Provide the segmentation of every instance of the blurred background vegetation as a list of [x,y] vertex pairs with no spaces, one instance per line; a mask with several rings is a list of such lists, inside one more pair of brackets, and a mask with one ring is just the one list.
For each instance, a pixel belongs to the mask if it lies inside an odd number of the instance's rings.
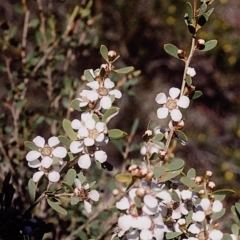
[[[0,2],[0,154],[0,181],[2,182],[7,172],[12,172],[14,186],[17,190],[19,202],[25,203],[29,200],[26,193],[27,180],[34,174],[27,168],[25,157],[27,151],[24,147],[24,140],[32,140],[37,134],[47,138],[53,135],[63,134],[61,123],[62,119],[80,117],[79,113],[71,113],[70,103],[84,87],[85,83],[81,78],[85,69],[98,68],[103,62],[98,51],[102,43],[122,56],[116,63],[116,67],[133,66],[142,73],[138,76],[119,77],[125,81],[122,90],[124,95],[118,104],[121,109],[119,116],[112,122],[113,126],[129,133],[135,118],[140,118],[139,128],[132,143],[139,143],[150,119],[164,126],[168,123],[159,121],[156,116],[157,104],[154,99],[158,92],[167,92],[170,87],[180,87],[183,71],[183,63],[167,55],[162,48],[165,43],[173,43],[181,49],[189,50],[191,39],[183,19],[186,0],[175,1],[171,0],[136,0],[132,1],[92,0],[47,0],[23,1],[9,0]],[[208,22],[199,33],[198,37],[207,40],[218,39],[218,46],[210,52],[197,52],[190,66],[195,68],[197,74],[193,79],[193,84],[204,93],[203,97],[192,102],[187,112],[184,131],[190,142],[185,146],[177,145],[176,155],[186,160],[186,168],[195,167],[198,174],[203,174],[205,170],[212,170],[218,187],[234,189],[238,191],[231,199],[238,199],[240,195],[238,184],[240,180],[240,87],[239,83],[240,63],[240,46],[239,42],[240,20],[240,2],[236,0],[217,0],[212,4],[215,9]],[[111,163],[116,167],[121,167],[122,157],[111,146],[107,151]],[[55,234],[55,240],[65,235],[58,229]],[[137,151],[132,151],[128,157],[133,158],[139,156]],[[65,225],[69,227],[70,223],[62,220]]]

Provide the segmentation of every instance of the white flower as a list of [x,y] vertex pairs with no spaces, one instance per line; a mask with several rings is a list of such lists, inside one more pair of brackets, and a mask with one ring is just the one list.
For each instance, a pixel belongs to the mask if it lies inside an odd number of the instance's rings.
[[[63,147],[54,147],[61,142],[59,140],[57,137],[52,137],[48,139],[48,143],[46,145],[45,143],[45,139],[39,136],[38,136],[32,140],[35,144],[35,145],[39,147],[39,150],[33,150],[29,152],[26,156],[27,162],[28,160],[28,165],[33,168],[43,167],[45,168],[49,168],[54,162],[61,163],[63,162],[62,158],[64,158],[67,154],[67,150]],[[41,160],[38,159],[41,158]]]
[[155,99],[158,104],[162,104],[164,105],[157,110],[157,114],[159,119],[163,119],[167,117],[170,112],[171,119],[176,122],[181,120],[182,118],[182,114],[178,108],[179,107],[183,108],[187,108],[189,105],[190,101],[188,97],[186,96],[182,96],[178,99],[175,99],[179,96],[180,92],[180,89],[176,88],[170,88],[169,92],[169,96],[171,96],[167,98],[165,94],[166,93],[159,93],[156,97],[156,99]]
[[196,74],[196,72],[194,68],[188,67],[186,74],[190,76],[190,77],[194,77]]
[[[81,155],[78,160],[78,164],[80,168],[87,169],[91,166],[91,156],[88,154],[83,154],[85,155]],[[107,160],[107,156],[106,152],[105,152],[102,150],[98,150],[96,151],[95,151],[93,155],[96,160],[101,163],[105,162]]]
[[36,182],[38,182],[44,174],[46,174],[48,178],[49,181],[52,182],[58,182],[60,178],[60,176],[59,172],[50,170],[51,171],[45,171],[47,170],[43,171],[41,170],[39,171],[35,173],[34,173],[33,177],[33,181]]
[[80,127],[78,131],[78,138],[83,140],[85,146],[92,146],[96,143],[101,144],[106,143],[108,142],[108,138],[106,137],[107,131],[107,127],[105,123],[101,122],[96,122],[93,118],[89,118],[84,122],[84,126]]
[[100,106],[98,107],[105,109],[109,109],[112,105],[112,100],[113,102],[114,98],[118,98],[119,100],[122,96],[122,93],[118,90],[117,89],[111,90],[115,85],[109,78],[106,78],[103,83],[100,84],[98,81],[94,81],[87,83],[87,87],[88,86],[93,89],[85,93],[87,99],[88,99],[92,102],[97,100],[100,99],[100,103],[99,101]]
[[223,236],[223,233],[220,231],[215,229],[211,231],[209,235],[210,239],[213,240],[221,240]]
[[90,213],[92,210],[92,206],[89,201],[89,199],[93,200],[94,201],[98,201],[99,199],[99,193],[95,190],[93,190],[89,191],[89,184],[86,184],[83,186],[80,180],[76,178],[74,181],[75,185],[76,185],[77,189],[74,190],[75,194],[79,197],[80,201],[83,201],[84,203],[84,207],[87,213]]

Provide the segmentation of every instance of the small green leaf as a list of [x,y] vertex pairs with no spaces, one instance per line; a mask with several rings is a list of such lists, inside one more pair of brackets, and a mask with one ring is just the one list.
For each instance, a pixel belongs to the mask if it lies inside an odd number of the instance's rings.
[[181,131],[179,130],[175,130],[175,133],[180,141],[182,145],[186,145],[188,141],[188,139],[186,135]]
[[186,78],[186,82],[189,87],[192,85],[192,78],[188,75]]
[[115,174],[115,179],[120,182],[125,183],[130,183],[131,182],[133,178],[131,174],[117,174],[116,176]]
[[232,233],[236,236],[240,235],[239,234],[239,226],[238,228],[237,224],[233,224],[231,228]]
[[231,189],[219,189],[221,190],[217,190],[212,193],[214,195],[214,199],[217,200],[222,201],[226,196],[227,195],[236,193],[235,192],[235,191]]
[[126,74],[133,71],[134,69],[134,67],[130,66],[131,67],[126,67],[114,70],[113,71],[117,73],[124,74]]
[[33,150],[38,151],[39,149],[39,147],[35,145],[35,143],[29,141],[25,141],[24,144],[25,146],[31,150]]
[[213,13],[214,9],[215,8],[211,8],[210,10],[207,11],[209,12],[205,13],[209,16]]
[[222,217],[225,213],[226,211],[226,209],[222,209],[221,211],[213,214],[212,215],[211,217],[212,221],[215,221]]
[[71,143],[71,141],[69,139],[62,135],[58,136],[59,141],[65,145],[65,146],[69,147]]
[[159,142],[164,138],[164,134],[163,133],[159,133],[155,135],[152,139],[157,142]]
[[77,175],[77,176],[81,183],[84,183],[86,180],[86,178],[82,172],[79,172]]
[[36,194],[36,186],[32,178],[30,178],[28,182],[28,189],[31,202],[34,202]]
[[74,205],[78,204],[79,200],[80,201],[79,197],[75,196],[74,196],[72,197],[71,198],[70,203],[72,204],[70,205]]
[[80,104],[79,106],[80,102],[78,99],[73,99],[71,102],[71,106],[74,110],[81,111]]
[[192,222],[192,218],[193,212],[192,210],[190,211],[189,211],[187,216],[186,219],[186,227],[190,226],[188,225]]
[[240,215],[240,203],[236,202],[235,204],[235,208],[238,214]]
[[195,178],[196,176],[196,172],[194,168],[190,168],[192,169],[189,169],[187,173],[187,177],[191,179],[191,178]]
[[182,232],[167,232],[166,235],[166,239],[173,239],[183,234]]
[[209,40],[211,41],[207,41],[205,44],[203,49],[199,50],[200,51],[208,51],[213,49],[217,44],[217,40]]
[[229,235],[231,234],[224,234],[222,238],[222,240],[232,240],[233,238]]
[[167,172],[166,172],[159,178],[159,182],[165,182],[171,179],[176,177],[181,174],[181,173],[183,170],[183,168],[180,169],[175,171]]
[[194,92],[194,93],[192,97],[190,98],[195,99],[196,99],[200,98],[203,94],[202,91],[198,90],[197,90],[195,91]]
[[135,134],[139,125],[139,118],[136,118],[134,121],[134,122],[131,129],[131,134]]
[[157,178],[161,177],[162,175],[165,171],[165,170],[164,166],[160,166],[162,167],[155,167],[153,171],[154,173],[154,177]]
[[64,186],[71,191],[73,191],[73,187],[66,182],[63,181],[61,182],[63,186]]
[[109,62],[108,51],[107,47],[105,45],[101,45],[100,50],[100,52],[102,56],[106,61],[107,62]]
[[193,19],[193,9],[191,3],[187,2],[186,5],[186,9],[188,17],[190,21],[191,23]]
[[96,181],[94,181],[89,184],[89,188],[92,188],[96,183]]
[[112,130],[108,130],[108,137],[113,140],[117,140],[125,137],[126,135],[127,137],[127,133],[122,131],[118,129],[110,129]]
[[142,201],[140,197],[136,196],[134,197],[134,201],[137,207],[140,208],[142,207]]
[[65,180],[71,187],[74,182],[75,177],[76,179],[76,171],[73,169],[69,169],[66,175]]
[[59,213],[65,215],[67,215],[67,211],[59,205],[59,203],[51,201],[51,200],[47,198],[47,201],[51,208],[58,212]]
[[63,128],[70,139],[73,141],[77,140],[77,133],[72,129],[71,125],[71,121],[70,121],[66,119],[64,119],[63,122]]
[[88,82],[92,82],[95,81],[94,76],[93,70],[92,69],[88,69],[84,71],[84,75]]
[[186,177],[181,177],[180,180],[184,185],[191,188],[198,187],[199,185],[192,180],[190,179],[192,178]]
[[165,167],[167,168],[165,168],[167,172],[171,172],[182,168],[185,164],[185,162],[181,159],[177,158],[173,158],[170,163]]
[[200,9],[199,16],[203,15],[205,13],[207,9],[207,5],[204,1],[201,5]]
[[120,109],[116,107],[112,107],[107,110],[106,111],[103,116],[102,119],[103,122],[107,124],[112,118],[118,114]]
[[165,52],[174,57],[180,59],[178,55],[178,50],[179,50],[175,45],[171,44],[165,44],[164,47]]

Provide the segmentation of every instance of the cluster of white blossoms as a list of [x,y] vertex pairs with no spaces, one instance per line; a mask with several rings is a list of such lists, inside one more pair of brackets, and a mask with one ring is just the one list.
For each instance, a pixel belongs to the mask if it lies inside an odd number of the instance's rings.
[[47,143],[45,143],[45,139],[40,136],[38,136],[33,139],[33,143],[40,149],[30,151],[26,156],[26,158],[28,162],[29,167],[36,168],[38,168],[38,172],[34,173],[33,178],[33,182],[38,182],[43,175],[45,174],[48,178],[50,182],[58,182],[60,178],[60,176],[59,172],[54,170],[55,165],[57,167],[63,163],[63,158],[65,158],[67,154],[67,152],[66,148],[61,146],[57,146],[60,142],[58,138],[59,137],[53,137],[49,138]]
[[165,235],[171,233],[175,233],[183,239],[189,239],[193,240],[202,239],[201,236],[207,234],[209,240],[221,240],[223,235],[221,231],[214,228],[211,224],[211,214],[219,212],[223,209],[222,203],[218,200],[213,200],[206,197],[201,198],[200,195],[190,190],[169,189],[163,184],[158,184],[154,182],[148,182],[142,181],[138,188],[132,188],[129,192],[128,197],[124,197],[116,203],[116,208],[120,210],[123,214],[118,218],[118,225],[115,229],[112,239],[116,237],[126,237],[123,239],[140,240],[150,240],[154,239],[159,240],[165,239]]

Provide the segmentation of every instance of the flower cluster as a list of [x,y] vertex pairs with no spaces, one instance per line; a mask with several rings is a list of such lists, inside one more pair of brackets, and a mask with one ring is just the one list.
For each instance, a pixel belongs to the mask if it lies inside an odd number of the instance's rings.
[[128,197],[124,197],[116,203],[116,207],[123,213],[118,220],[118,224],[112,237],[112,239],[117,236],[120,237],[124,236],[128,239],[134,239],[149,240],[153,239],[162,240],[168,234],[174,233],[182,239],[200,239],[207,235],[210,240],[218,240],[222,239],[223,233],[216,229],[216,225],[212,225],[211,218],[213,214],[221,212],[224,209],[222,203],[218,200],[214,200],[213,195],[205,196],[201,196],[201,194],[189,189],[185,189],[181,190],[167,187],[165,184],[158,184],[152,181],[142,181],[138,188],[132,188],[129,192]]
[[37,137],[33,139],[33,143],[38,147],[38,150],[33,150],[28,153],[26,157],[29,167],[34,168],[38,168],[38,172],[34,173],[33,178],[33,182],[38,182],[43,175],[46,174],[50,182],[58,182],[60,178],[60,176],[59,172],[54,170],[54,166],[55,168],[63,163],[63,158],[65,158],[67,154],[67,151],[65,147],[57,146],[60,142],[58,138],[56,137],[52,137],[48,139],[48,143],[46,145],[45,140],[45,139],[40,136],[37,136]]

